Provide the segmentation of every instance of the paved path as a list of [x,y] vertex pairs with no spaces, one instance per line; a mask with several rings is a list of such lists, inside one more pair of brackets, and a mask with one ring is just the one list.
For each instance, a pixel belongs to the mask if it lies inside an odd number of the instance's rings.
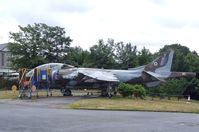
[[[28,105],[23,103],[19,104],[3,100],[5,101],[0,101],[0,132],[180,132],[199,132],[199,114],[170,113],[156,112],[146,112],[124,111],[105,111],[83,110],[78,110],[58,109],[55,107],[50,107],[47,105],[41,106],[41,102],[38,106],[36,102]],[[49,100],[43,100],[43,104]],[[65,99],[60,99],[67,102],[67,98]],[[69,102],[71,101],[69,97]],[[63,103],[61,100],[61,104]]]
[[87,97],[78,96],[74,97],[70,96],[72,97],[51,97],[47,98],[45,97],[37,99],[22,99],[24,100],[18,99],[0,99],[0,103],[9,104],[17,105],[21,106],[38,107],[47,108],[45,107],[50,108],[63,108],[64,105],[68,104],[80,99],[85,98]]

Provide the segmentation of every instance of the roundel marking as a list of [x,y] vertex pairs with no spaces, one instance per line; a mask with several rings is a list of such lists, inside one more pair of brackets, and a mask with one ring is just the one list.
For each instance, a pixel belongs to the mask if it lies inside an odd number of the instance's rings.
[[152,63],[155,65],[153,66],[158,66],[158,63],[156,62]]

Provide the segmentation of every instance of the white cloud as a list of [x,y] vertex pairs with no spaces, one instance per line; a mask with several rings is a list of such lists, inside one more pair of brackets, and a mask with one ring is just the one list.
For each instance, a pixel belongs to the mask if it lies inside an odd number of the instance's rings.
[[84,48],[88,48],[97,43],[98,39],[104,38],[102,39],[112,38],[118,41],[130,42],[134,43],[140,47],[144,46],[154,52],[160,48],[165,44],[179,43],[189,47],[192,50],[199,51],[199,45],[198,47],[199,39],[197,36],[199,33],[199,18],[197,14],[199,10],[198,6],[199,2],[196,0],[141,0],[71,0],[16,0],[0,0],[0,29],[1,27],[0,36],[0,43],[5,43],[9,31],[16,31],[17,25],[24,25],[31,24],[35,22],[43,22],[50,25],[57,25],[65,28],[68,35],[74,40],[72,45],[79,45]]

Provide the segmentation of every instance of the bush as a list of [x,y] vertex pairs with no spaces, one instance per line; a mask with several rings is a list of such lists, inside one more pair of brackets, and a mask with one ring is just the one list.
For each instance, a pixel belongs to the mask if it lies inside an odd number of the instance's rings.
[[146,91],[142,85],[132,85],[128,84],[123,83],[119,84],[118,89],[119,93],[124,97],[132,97],[133,94],[136,98],[138,97],[142,98],[146,96]]
[[133,93],[136,98],[138,97],[143,98],[146,96],[146,92],[145,88],[141,85],[133,85]]
[[124,97],[127,97],[132,96],[133,92],[133,87],[131,85],[123,83],[121,83],[120,85],[119,83],[118,89],[119,93]]

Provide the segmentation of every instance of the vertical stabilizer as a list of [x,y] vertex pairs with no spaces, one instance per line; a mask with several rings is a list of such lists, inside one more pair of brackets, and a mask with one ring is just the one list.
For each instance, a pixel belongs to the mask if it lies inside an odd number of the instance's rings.
[[149,71],[157,73],[166,72],[170,72],[173,58],[174,50],[171,49],[169,50],[161,55],[161,56],[157,58],[153,61],[147,65],[146,65],[144,69],[145,71]]

